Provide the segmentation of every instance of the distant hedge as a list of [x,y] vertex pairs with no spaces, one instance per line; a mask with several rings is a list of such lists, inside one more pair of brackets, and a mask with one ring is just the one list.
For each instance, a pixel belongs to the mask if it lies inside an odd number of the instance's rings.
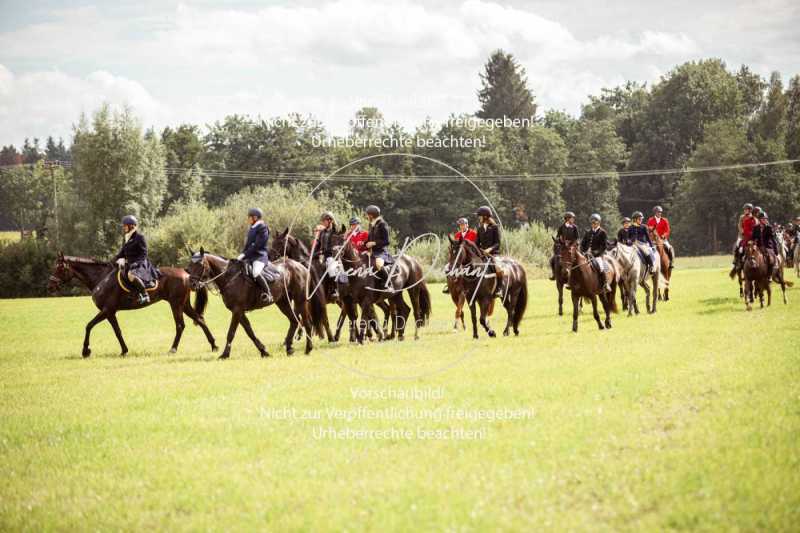
[[47,241],[31,239],[27,239],[19,241],[4,243],[0,242],[0,298],[34,297],[47,295],[47,283],[55,262],[56,254],[48,245]]

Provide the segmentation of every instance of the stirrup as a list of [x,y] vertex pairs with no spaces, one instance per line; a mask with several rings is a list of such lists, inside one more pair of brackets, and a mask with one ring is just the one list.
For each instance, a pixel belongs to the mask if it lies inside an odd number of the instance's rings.
[[138,296],[138,300],[139,304],[143,304],[151,302],[150,301],[149,295],[146,294],[148,293],[140,293]]

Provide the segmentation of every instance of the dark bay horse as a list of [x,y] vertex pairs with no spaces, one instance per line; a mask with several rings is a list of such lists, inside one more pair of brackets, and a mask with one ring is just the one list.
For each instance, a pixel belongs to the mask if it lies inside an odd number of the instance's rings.
[[601,322],[597,307],[597,300],[599,297],[605,312],[605,328],[612,328],[610,314],[617,311],[615,296],[618,277],[614,270],[615,263],[610,262],[610,271],[607,275],[610,279],[611,292],[605,293],[599,277],[591,265],[590,259],[582,254],[579,250],[576,242],[568,241],[561,247],[559,259],[562,275],[567,276],[570,287],[573,307],[573,332],[578,332],[578,317],[580,309],[580,299],[585,298],[591,301],[594,317],[600,330],[604,329],[604,324]]
[[[466,300],[469,304],[473,329],[473,338],[478,340],[476,302],[480,309],[480,323],[490,337],[496,337],[495,333],[488,323],[488,317],[493,310],[497,277],[489,272],[489,260],[476,244],[465,239],[459,242],[457,257],[454,258],[455,270],[452,274],[462,278]],[[507,312],[507,322],[502,335],[507,336],[512,328],[515,335],[519,335],[519,327],[527,306],[527,285],[526,272],[518,262],[508,257],[496,256],[495,260],[496,268],[502,270],[505,277],[505,288],[500,299]],[[451,240],[451,246],[456,242]]]
[[149,290],[150,304],[140,305],[136,293],[122,287],[118,279],[119,270],[115,264],[82,257],[66,256],[59,252],[55,267],[48,284],[48,290],[53,294],[65,283],[75,279],[92,292],[92,300],[100,311],[86,326],[82,355],[87,358],[91,353],[89,344],[90,334],[93,327],[105,319],[110,323],[120,345],[123,357],[128,351],[116,315],[117,311],[141,309],[160,300],[166,300],[171,306],[176,332],[170,353],[176,353],[185,326],[183,313],[190,317],[195,324],[201,327],[213,351],[217,350],[214,338],[206,324],[203,315],[208,299],[208,294],[205,288],[198,289],[194,309],[189,303],[191,288],[189,276],[183,269],[170,267],[160,267],[161,276],[155,289]]
[[[277,234],[273,240],[269,252],[270,260],[275,261],[285,256],[303,264],[307,269],[314,270],[318,281],[327,275],[325,265],[318,261],[311,261],[311,253],[308,246],[301,239],[289,234],[288,226],[284,231]],[[325,298],[326,304],[332,301],[341,308],[339,317],[337,321],[336,332],[332,335],[326,313],[324,323],[325,330],[329,342],[338,342],[344,322],[350,314],[345,306],[349,303],[347,298],[332,299],[328,291],[324,290],[324,283],[318,288]],[[375,304],[384,311],[384,330],[387,326],[390,315],[389,305],[382,301]],[[351,321],[350,334],[350,341],[355,343],[356,333],[355,322]],[[346,233],[343,225],[340,233]],[[357,310],[353,309],[355,313],[357,319]]]
[[[455,264],[460,248],[460,242],[450,238],[450,242],[447,262],[445,266],[446,282],[448,288],[448,292],[456,308],[455,313],[455,319],[453,329],[458,329],[459,319],[463,330],[466,330],[463,309],[466,302],[466,293],[462,277],[457,275],[457,268]],[[489,316],[494,309],[490,309]]]
[[[231,320],[228,331],[226,345],[219,359],[227,359],[230,355],[232,342],[239,324],[243,326],[247,334],[259,351],[262,357],[268,357],[269,354],[262,342],[257,338],[247,317],[246,312],[266,306],[260,297],[260,291],[255,282],[245,270],[245,264],[237,260],[229,260],[206,252],[202,249],[198,252],[194,253],[187,268],[192,284],[199,287],[213,282],[220,291],[225,305],[231,312]],[[274,303],[289,320],[290,325],[284,342],[288,356],[295,352],[292,346],[293,337],[299,327],[303,328],[306,334],[305,354],[309,354],[313,350],[312,337],[316,332],[320,337],[324,336],[323,323],[326,313],[323,296],[319,293],[307,300],[305,294],[306,279],[310,274],[304,266],[294,260],[287,258],[272,263],[280,277],[270,287],[274,299]]]
[[553,256],[551,259],[554,265],[554,272],[555,282],[558,294],[558,312],[559,316],[563,316],[563,293],[564,287],[567,283],[567,278],[562,275],[562,271],[560,268],[560,251],[563,244],[563,240],[552,237],[554,243]]
[[[361,310],[360,328],[357,336],[358,342],[362,344],[369,327],[375,331],[380,341],[386,338],[393,338],[396,332],[397,340],[403,340],[409,315],[412,310],[414,315],[414,338],[418,339],[418,329],[427,323],[431,313],[431,302],[421,265],[415,258],[404,255],[397,257],[394,264],[383,266],[388,275],[389,286],[378,278],[372,263],[371,255],[367,252],[359,254],[350,240],[345,238],[344,231],[333,234],[332,240],[333,250],[344,271],[347,275],[347,283],[337,282],[339,293],[345,298],[351,298],[353,303],[358,305]],[[388,299],[392,310],[392,334],[388,337],[379,325],[373,306]],[[357,320],[354,306],[347,306],[350,313],[351,324]],[[407,292],[411,303],[411,309],[404,301],[402,292]]]
[[[767,306],[771,306],[771,289],[772,273],[768,270],[767,260],[755,241],[750,240],[746,246],[742,269],[744,285],[744,298],[747,310],[751,311],[756,293],[759,298],[761,307],[764,308],[764,290],[767,294]],[[784,280],[782,266],[778,270],[776,281],[780,284],[784,303],[788,302],[786,294],[786,286],[792,286],[793,284]],[[776,260],[780,261],[780,257],[776,255]]]

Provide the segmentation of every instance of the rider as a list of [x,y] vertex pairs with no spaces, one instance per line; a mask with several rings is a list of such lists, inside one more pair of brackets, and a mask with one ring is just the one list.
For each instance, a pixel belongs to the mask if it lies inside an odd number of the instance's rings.
[[313,248],[314,252],[313,258],[322,257],[328,274],[325,278],[326,292],[331,295],[332,300],[338,298],[334,261],[331,242],[331,238],[336,229],[336,225],[333,213],[326,211],[320,215],[319,223],[315,228]]
[[485,205],[479,207],[476,212],[478,219],[478,228],[476,234],[476,243],[478,247],[488,259],[488,271],[496,276],[497,283],[495,285],[495,296],[501,296],[504,277],[501,269],[496,268],[495,256],[499,254],[500,250],[501,240],[499,227],[493,218],[491,208]]
[[759,220],[760,224],[753,229],[752,238],[765,256],[767,260],[767,268],[773,277],[777,277],[780,266],[777,257],[778,245],[773,228],[769,223],[767,213],[762,211],[759,216]]
[[580,244],[580,248],[583,254],[588,254],[591,258],[591,262],[596,271],[599,275],[601,283],[603,287],[603,292],[608,293],[612,290],[605,274],[607,267],[603,257],[607,249],[607,233],[601,226],[601,218],[599,214],[595,213],[590,216],[591,229],[586,230]]
[[566,211],[563,216],[564,221],[562,225],[557,229],[556,240],[553,245],[553,254],[550,260],[551,272],[550,280],[556,280],[556,257],[558,244],[567,241],[579,241],[579,231],[575,223],[576,217],[574,213],[570,211]]
[[756,217],[753,213],[754,209],[753,204],[748,202],[743,205],[743,212],[738,221],[738,237],[734,249],[734,268],[731,273],[732,277],[739,267],[744,250],[747,244],[752,237],[753,228],[759,223]]
[[632,244],[628,240],[628,229],[631,224],[631,220],[628,216],[622,218],[622,226],[617,234],[617,242],[629,245]]
[[122,225],[124,236],[124,241],[121,249],[114,259],[121,269],[126,267],[127,278],[135,287],[137,291],[139,304],[146,304],[150,302],[146,289],[147,284],[158,278],[158,272],[149,261],[146,241],[144,237],[137,229],[139,221],[132,215],[128,215],[122,218]]
[[349,221],[349,228],[345,236],[345,238],[350,240],[359,254],[367,251],[366,244],[368,237],[368,232],[363,230],[361,227],[359,218],[354,216]]
[[644,257],[645,262],[648,267],[652,267],[654,263],[652,252],[653,245],[646,227],[641,225],[643,218],[643,212],[637,211],[632,214],[632,225],[628,228],[626,240],[637,247]]
[[248,212],[248,222],[250,226],[243,251],[237,258],[240,261],[245,261],[251,265],[251,272],[254,279],[258,285],[262,290],[261,298],[265,304],[269,304],[273,302],[273,298],[267,280],[261,274],[269,262],[267,253],[269,236],[269,228],[263,220],[263,213],[261,209],[257,208],[250,208]]
[[[458,229],[452,236],[454,241],[459,242],[463,239],[473,242],[477,242],[477,232],[469,227],[469,220],[465,217],[460,217],[456,222]],[[442,293],[449,294],[449,286],[445,284]]]
[[800,238],[800,215],[795,217],[792,229],[789,235],[792,239],[793,244],[789,252],[789,256],[794,260],[792,261],[800,260],[800,257],[796,258],[793,257],[794,253],[794,248],[796,248]]
[[670,225],[668,220],[662,216],[663,212],[662,207],[657,205],[653,209],[653,216],[650,217],[647,222],[647,226],[655,231],[655,232],[662,240],[668,255],[669,261],[669,269],[673,269],[674,255],[674,250],[668,240],[670,233]]
[[[385,285],[388,280],[388,271],[382,267],[390,265],[394,261],[387,249],[390,243],[389,229],[387,224],[381,215],[380,208],[375,205],[368,205],[365,211],[369,221],[367,241],[365,245],[371,255],[377,276]],[[391,290],[391,286],[386,287]]]

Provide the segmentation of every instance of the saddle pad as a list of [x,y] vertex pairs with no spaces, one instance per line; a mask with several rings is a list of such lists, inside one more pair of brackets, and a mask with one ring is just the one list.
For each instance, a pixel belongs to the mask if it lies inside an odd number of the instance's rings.
[[[122,269],[117,269],[117,281],[120,287],[126,292],[136,292],[136,289],[128,279],[122,276]],[[147,292],[152,292],[158,289],[159,283],[158,278],[145,286]]]

